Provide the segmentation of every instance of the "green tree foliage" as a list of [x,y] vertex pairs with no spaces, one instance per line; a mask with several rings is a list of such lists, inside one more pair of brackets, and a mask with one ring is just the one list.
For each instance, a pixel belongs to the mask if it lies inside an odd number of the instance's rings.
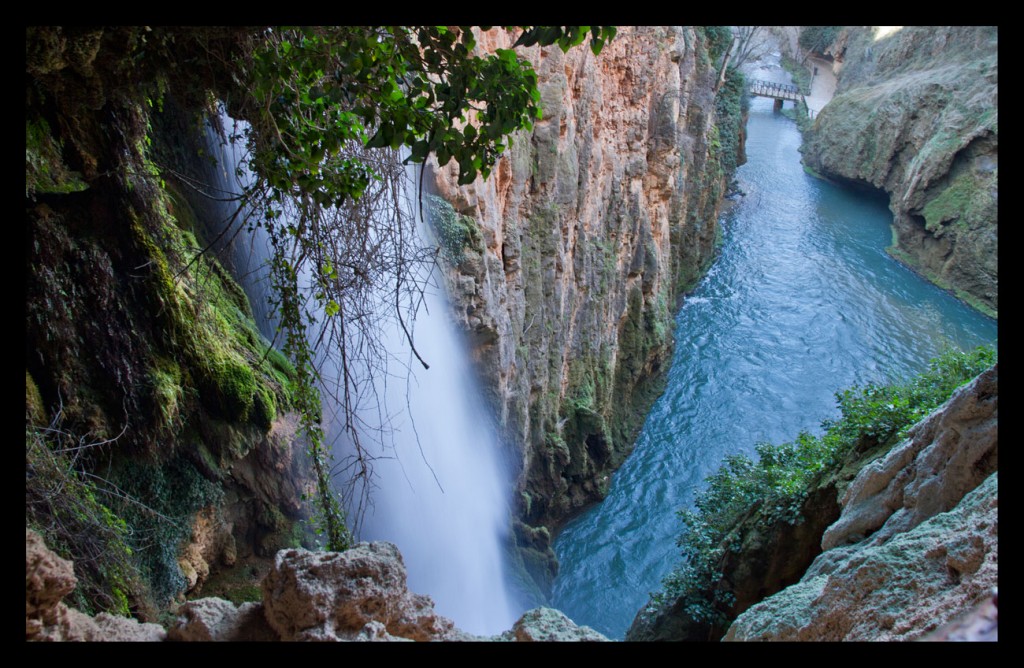
[[729,49],[732,44],[733,38],[732,32],[729,26],[700,26],[708,42],[708,54],[712,63],[717,65],[720,59]]
[[749,98],[746,91],[745,77],[738,69],[730,67],[716,98],[716,113],[721,153],[721,164],[726,175],[731,179],[735,173],[737,167],[745,159],[741,150],[741,139],[744,128],[745,115],[749,107]]
[[819,53],[823,53],[826,48],[834,42],[838,35],[841,26],[805,26],[801,31],[798,41],[799,45],[804,49],[811,52]]

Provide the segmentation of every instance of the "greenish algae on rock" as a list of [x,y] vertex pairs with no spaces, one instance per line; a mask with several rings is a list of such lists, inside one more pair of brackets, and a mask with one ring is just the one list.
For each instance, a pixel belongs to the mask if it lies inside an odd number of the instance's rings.
[[[169,602],[199,588],[208,575],[252,555],[268,557],[279,547],[296,543],[296,528],[306,515],[302,499],[309,473],[291,404],[291,366],[257,332],[245,294],[211,254],[199,253],[205,244],[176,174],[186,170],[170,157],[198,152],[201,133],[168,132],[157,116],[179,113],[194,130],[201,121],[202,108],[165,110],[150,97],[164,92],[162,49],[140,53],[146,37],[144,28],[90,29],[52,27],[27,30],[26,273],[26,426],[28,485],[47,483],[38,473],[62,467],[70,489],[82,490],[86,521],[96,522],[97,531],[124,535],[127,560],[107,561],[87,553],[88,532],[58,536],[62,522],[52,521],[66,504],[48,486],[29,489],[28,524],[39,527],[53,545],[78,563],[82,607],[155,618]],[[230,37],[231,30],[196,29],[211,41]]]

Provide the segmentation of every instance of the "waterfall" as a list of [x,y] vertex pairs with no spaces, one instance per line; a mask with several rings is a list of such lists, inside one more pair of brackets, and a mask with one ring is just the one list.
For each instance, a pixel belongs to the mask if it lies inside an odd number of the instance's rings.
[[[364,538],[396,542],[406,559],[411,591],[431,593],[440,612],[456,621],[462,629],[475,633],[496,633],[509,628],[514,618],[504,585],[503,532],[508,523],[507,492],[509,485],[498,464],[498,444],[467,361],[465,348],[448,316],[449,308],[442,290],[427,293],[425,304],[415,323],[415,346],[430,368],[414,368],[414,375],[388,384],[385,395],[387,406],[409,408],[392,422],[393,442],[375,468],[381,491],[365,521]],[[402,350],[410,357],[407,340],[395,331],[390,338],[391,350]]]
[[[406,323],[419,356],[430,366],[425,370],[413,356],[408,340],[397,322],[383,328],[381,339],[391,356],[373,373],[372,385],[380,406],[360,410],[360,417],[370,425],[384,428],[379,434],[372,428],[362,444],[372,450],[375,487],[358,536],[360,540],[386,540],[397,544],[404,557],[411,592],[431,595],[439,613],[454,620],[459,628],[475,634],[494,634],[510,628],[516,616],[506,588],[504,557],[508,519],[509,474],[500,467],[500,445],[467,360],[466,348],[452,320],[440,277],[432,272],[414,320]],[[230,263],[251,300],[262,333],[273,339],[275,326],[266,310],[268,246],[264,231],[243,232],[234,240]],[[238,193],[251,176],[238,159],[245,152],[235,144],[223,142],[211,129],[208,148],[217,156],[223,180],[217,188]],[[337,407],[328,404],[329,393],[324,392],[324,428],[338,462],[351,454],[351,444],[336,421]],[[332,355],[319,355],[324,385],[335,384],[340,376]],[[404,205],[408,214],[418,209],[407,194]],[[221,118],[226,128],[236,125],[227,115]],[[429,229],[420,221],[420,235],[429,235]]]

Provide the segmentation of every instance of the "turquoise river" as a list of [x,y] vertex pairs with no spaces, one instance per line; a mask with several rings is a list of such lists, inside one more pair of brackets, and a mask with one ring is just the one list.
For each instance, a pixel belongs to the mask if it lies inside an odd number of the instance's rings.
[[821,421],[838,416],[834,393],[851,385],[904,377],[924,369],[928,360],[949,347],[967,348],[996,341],[998,325],[917,276],[888,256],[891,216],[884,197],[852,191],[814,178],[803,171],[799,156],[800,135],[792,120],[772,112],[771,100],[756,97],[751,106],[747,146],[748,162],[737,171],[741,189],[746,193],[723,218],[723,242],[719,258],[676,316],[676,348],[666,391],[653,406],[631,456],[615,475],[608,499],[567,525],[554,547],[561,564],[552,603],[579,624],[586,624],[613,638],[621,639],[637,613],[680,557],[676,542],[682,526],[675,512],[692,504],[695,493],[729,453],[753,454],[756,443],[791,441],[802,430],[820,433]]

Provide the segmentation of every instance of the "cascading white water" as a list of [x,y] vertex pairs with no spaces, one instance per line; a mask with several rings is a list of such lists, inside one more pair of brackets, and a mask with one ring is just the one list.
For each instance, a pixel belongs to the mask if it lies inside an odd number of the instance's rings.
[[[434,275],[414,322],[405,323],[413,333],[417,353],[431,366],[425,370],[412,356],[410,344],[397,323],[379,334],[392,358],[387,361],[387,373],[375,372],[372,386],[385,410],[385,436],[376,433],[362,442],[372,450],[375,489],[358,538],[365,540],[386,540],[396,544],[404,556],[411,592],[431,594],[440,613],[454,620],[461,629],[478,634],[493,634],[508,629],[516,618],[504,575],[504,546],[508,524],[508,474],[500,468],[500,444],[468,363],[465,346],[453,322],[440,280]],[[252,301],[266,303],[266,270],[254,266],[267,260],[267,242],[258,235],[237,240],[251,257],[234,261]],[[335,449],[335,458],[342,461],[351,446],[338,424],[330,424],[336,411],[324,405],[325,430]],[[224,175],[236,174],[239,147],[210,146],[220,158]],[[331,355],[321,355],[321,373],[326,385],[336,385],[340,374]],[[370,424],[380,423],[380,414],[360,415]],[[406,197],[405,205],[408,216],[418,209]],[[229,128],[234,123],[224,115],[222,122]],[[268,334],[268,322],[260,322],[261,330]],[[237,182],[233,189],[221,183],[222,189],[240,191]],[[420,234],[430,234],[421,222]]]
[[[507,497],[508,482],[498,466],[498,447],[492,426],[475,390],[464,347],[448,316],[448,306],[441,291],[429,292],[424,309],[416,319],[415,346],[430,368],[415,368],[407,384],[402,380],[389,383],[384,397],[388,407],[408,406],[408,412],[393,420],[393,449],[374,464],[381,491],[365,520],[363,538],[388,540],[396,543],[405,557],[411,591],[431,593],[439,612],[455,620],[462,629],[475,633],[496,633],[509,628],[515,619],[504,584],[502,533],[508,522]],[[407,341],[397,332],[391,332],[390,350],[405,350],[409,359]]]

